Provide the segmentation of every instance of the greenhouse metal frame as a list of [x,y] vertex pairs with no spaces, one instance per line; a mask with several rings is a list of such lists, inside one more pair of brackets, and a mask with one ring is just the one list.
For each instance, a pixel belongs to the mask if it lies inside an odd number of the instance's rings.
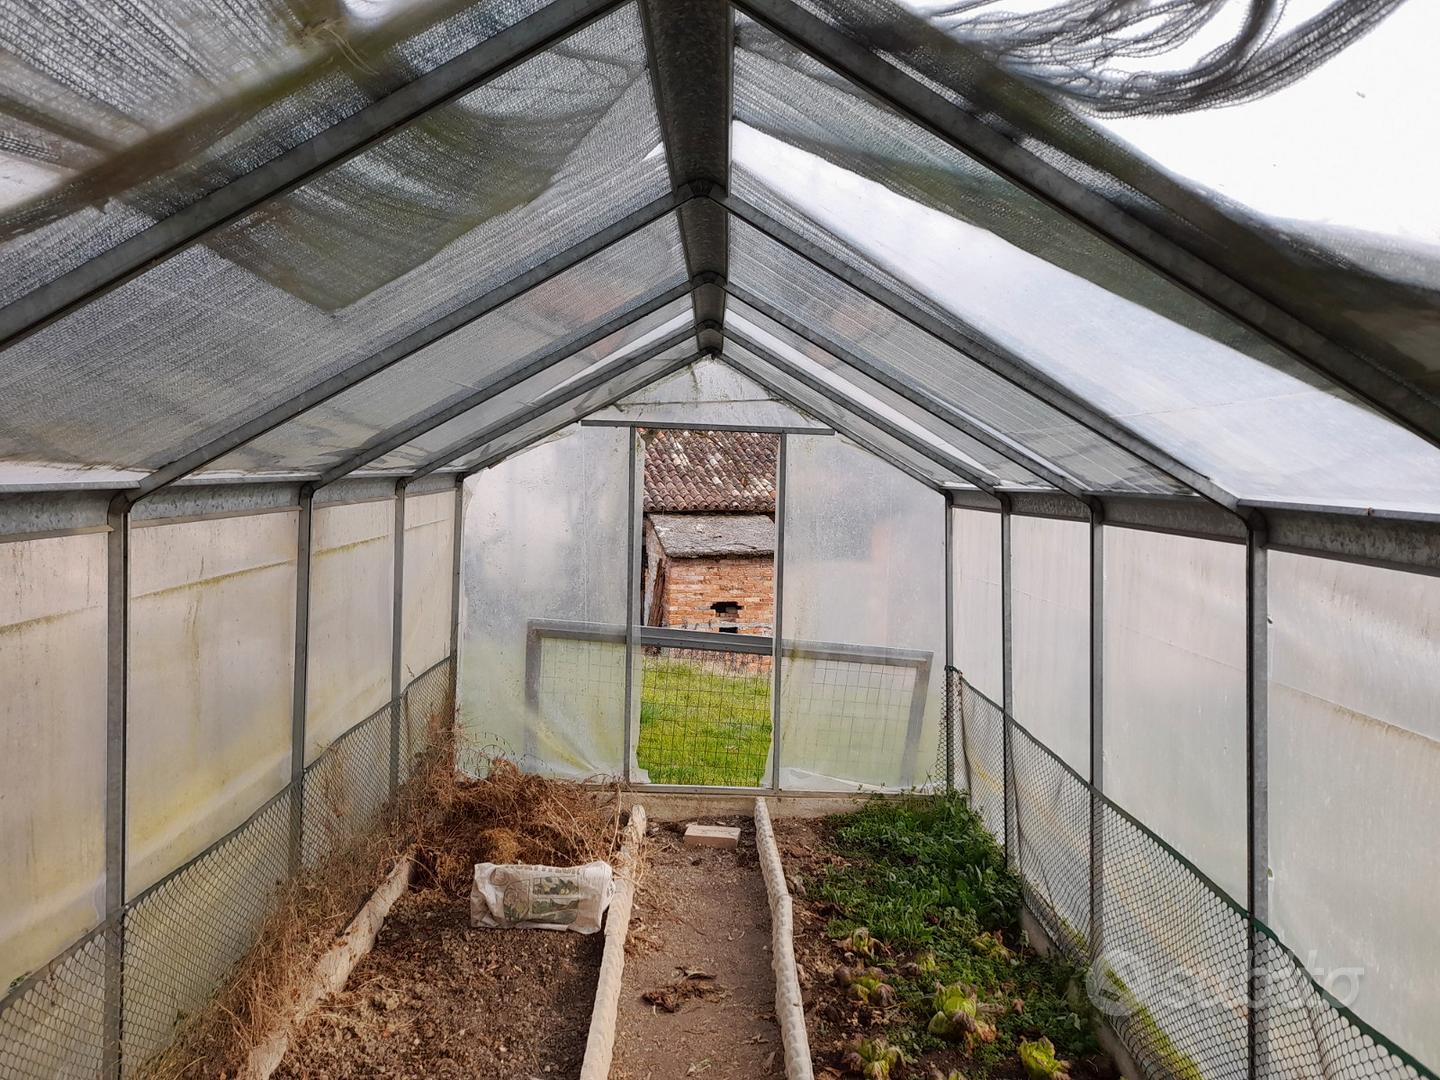
[[[803,565],[802,590],[828,573],[815,547],[786,551],[790,525],[800,473],[833,468],[821,444],[854,447],[939,500],[943,593],[935,769],[927,776],[840,776],[854,790],[935,786],[967,790],[1025,882],[1028,905],[1057,945],[1111,979],[1126,1009],[1114,1026],[1144,1073],[1155,1076],[1435,1076],[1440,1046],[1425,1034],[1425,969],[1385,974],[1396,1001],[1352,1011],[1273,926],[1272,727],[1272,554],[1364,574],[1414,605],[1403,650],[1432,662],[1398,698],[1421,703],[1434,691],[1440,591],[1440,331],[1412,314],[1436,295],[1402,276],[1377,273],[1162,168],[968,42],[885,0],[519,0],[480,10],[447,0],[351,28],[346,42],[228,11],[230,43],[276,66],[224,77],[179,20],[163,41],[149,10],[123,5],[141,63],[124,95],[81,77],[100,15],[81,4],[65,26],[16,8],[0,37],[17,78],[3,111],[17,158],[51,146],[54,184],[0,212],[0,545],[16,580],[3,620],[10,783],[68,768],[83,738],[104,749],[94,805],[55,826],[56,856],[0,912],[0,943],[16,948],[0,1013],[0,1076],[138,1075],[249,947],[276,885],[373,821],[434,729],[468,707],[460,669],[491,647],[466,598],[485,539],[466,530],[527,450],[543,445],[579,476],[579,437],[614,471],[627,591],[614,617],[575,610],[555,636],[619,648],[622,758],[580,756],[580,775],[633,774],[636,658],[644,642],[636,613],[638,428],[671,425],[780,433],[771,761],[757,790],[812,793],[786,772],[809,748],[784,744],[787,664],[846,661],[847,639],[797,627],[786,568]],[[1240,565],[1237,672],[1244,866],[1233,875],[1131,802],[1156,796],[1113,792],[1114,554],[1206,558],[1161,536]],[[161,631],[137,691],[138,600],[223,581],[163,545],[183,526],[223,564],[235,545],[284,582],[286,633],[234,667],[285,660],[284,733],[198,783],[237,784],[187,826],[184,790],[157,807],[132,767],[161,734],[134,726],[137,692],[156,710],[154,662],[173,659],[202,718],[219,657]],[[1017,594],[1060,619],[1062,586],[1040,580],[1065,543],[1085,596],[1062,641],[1084,685],[1062,748],[1016,694]],[[1135,955],[1237,965],[1221,1007],[1149,1001],[1105,957],[1115,941]],[[752,420],[737,398],[664,413],[646,393],[719,362],[795,422]],[[1068,360],[1063,335],[1001,294],[1046,263],[1036,291],[1064,318],[1096,309]],[[1423,821],[1440,732],[1416,715],[1392,726],[1420,747],[1404,813]],[[8,862],[63,796],[41,788],[39,809],[3,799]],[[242,648],[244,594],[208,594],[173,619],[224,624]],[[147,128],[142,105],[204,78],[195,111]],[[344,668],[385,654],[362,715],[345,715]],[[930,672],[907,640],[875,640],[865,657],[902,656],[918,702]],[[1376,645],[1362,630],[1336,632],[1335,662]],[[932,258],[906,230],[920,220],[952,245]],[[88,658],[97,699],[58,685]],[[84,609],[87,631],[25,638]],[[181,766],[224,741],[199,726]],[[967,262],[961,243],[979,232],[998,243]],[[543,674],[532,650],[524,690],[533,701]],[[1005,279],[990,293],[972,284],[988,267]],[[363,575],[371,608],[347,609]],[[997,581],[966,576],[992,556]],[[1156,947],[1164,923],[1188,944]],[[315,586],[322,557],[346,561]],[[75,134],[113,123],[113,141]]]

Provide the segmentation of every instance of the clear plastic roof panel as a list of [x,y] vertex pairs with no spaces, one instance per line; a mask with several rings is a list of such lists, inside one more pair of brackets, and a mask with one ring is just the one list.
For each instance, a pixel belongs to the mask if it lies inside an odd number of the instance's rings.
[[[1159,22],[1195,15],[1174,6],[1147,25],[1150,8],[1122,12],[1103,42],[1068,34],[1061,5],[1030,4],[980,22],[952,5],[901,0],[945,28],[904,20],[891,0],[799,0],[816,15],[865,40],[886,58],[1042,159],[1356,352],[1434,395],[1440,390],[1440,249],[1436,243],[1434,205],[1427,192],[1435,171],[1435,139],[1416,129],[1416,104],[1432,94],[1427,50],[1437,28],[1432,4],[1375,5],[1353,20],[1345,4],[1331,4],[1330,27],[1355,37],[1339,50],[1330,49],[1310,21],[1323,8],[1319,2],[1270,6],[1263,48],[1290,52],[1275,62],[1253,57],[1223,77],[1210,107],[1168,110],[1153,75],[1185,89],[1206,79],[1186,78],[1187,70],[1239,32],[1236,19],[1252,5],[1202,4],[1201,32],[1180,50],[1151,47]],[[1134,109],[1107,109],[1092,96],[1080,105],[1060,100],[1056,86],[1118,87],[1128,76]],[[991,58],[1041,84],[1039,89],[995,71]],[[1078,66],[1067,66],[1066,47],[1084,52]],[[1368,34],[1362,27],[1382,15]]]
[[693,314],[687,297],[682,311],[674,311],[672,304],[661,310],[669,315],[662,320],[658,312],[609,337],[591,348],[574,354],[511,388],[492,395],[473,408],[437,426],[379,459],[373,467],[379,469],[410,469],[428,463],[435,455],[561,390],[576,381],[587,378],[604,369],[623,370],[624,366],[653,354],[676,358],[694,350]]
[[818,423],[729,365],[706,358],[595,413],[593,419],[645,423],[739,426],[757,428],[773,427],[822,429],[826,426]]
[[1028,470],[965,433],[939,419],[908,400],[783,327],[741,301],[734,300],[727,311],[727,333],[732,333],[740,344],[747,342],[755,346],[761,359],[781,361],[822,382],[849,401],[853,401],[915,437],[963,459],[998,483],[1017,486],[1048,487]]
[[773,142],[762,160],[753,160],[775,192],[968,323],[996,340],[1086,401],[1233,493],[1249,499],[1375,506],[1400,510],[1440,510],[1440,450],[1332,388],[1327,389],[1190,330],[990,233],[801,150]]
[[[778,392],[809,412],[832,425],[834,430],[848,436],[851,441],[924,482],[936,487],[971,487],[967,478],[897,439],[882,429],[804,384],[739,343],[732,340],[726,344],[726,361],[739,369],[773,385]],[[952,448],[937,448],[957,457]]]
[[6,402],[0,460],[155,466],[175,457],[483,294],[663,194],[669,187],[637,11],[628,4],[468,94],[435,110],[309,183],[268,204],[0,354],[0,399]]
[[437,0],[408,4],[341,3],[326,9],[326,18],[305,19],[299,7],[260,0],[232,0],[221,6],[199,0],[173,0],[164,4],[11,4],[0,22],[0,80],[6,91],[4,146],[0,146],[0,304],[8,303],[284,152],[542,8],[548,0],[502,0],[461,7]]
[[[1276,364],[1299,369],[1286,355],[1261,338],[923,128],[875,102],[853,85],[764,29],[747,22],[737,34],[733,144],[737,194],[753,195],[757,183],[786,198],[788,186],[775,182],[810,157],[971,227],[971,231],[997,238],[1172,321]],[[831,192],[823,185],[811,194],[816,201],[825,201]],[[902,272],[897,275],[928,296],[929,290]],[[788,200],[814,221],[807,203]],[[845,231],[830,226],[828,230],[854,242]]]
[[1174,481],[943,343],[738,219],[732,219],[730,281],[769,306],[806,324],[822,342],[842,344],[845,350],[897,379],[911,382],[930,394],[984,420],[998,430],[1092,490],[1165,493],[1183,490]]
[[499,459],[547,438],[567,425],[589,416],[626,395],[637,391],[670,373],[678,361],[693,353],[693,342],[667,351],[662,355],[627,368],[599,386],[576,395],[527,420],[510,431],[457,460],[457,467],[464,471],[490,459]]
[[[653,223],[391,367],[327,401],[215,463],[215,471],[286,471],[322,468],[340,464],[380,433],[406,426],[446,406],[474,396],[505,373],[538,360],[685,283],[686,273],[679,235],[673,215]],[[691,301],[685,295],[567,358],[564,362],[573,371],[602,358],[668,321],[691,318]]]

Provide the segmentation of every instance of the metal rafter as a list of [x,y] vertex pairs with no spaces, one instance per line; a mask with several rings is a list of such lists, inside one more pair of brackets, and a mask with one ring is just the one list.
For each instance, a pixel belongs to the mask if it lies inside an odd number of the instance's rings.
[[[1000,456],[1024,469],[1058,489],[1082,500],[1088,497],[1086,485],[1068,473],[1024,448],[965,411],[935,402],[928,395],[849,352],[843,356],[819,343],[822,339],[817,334],[815,339],[804,337],[811,345],[826,352],[841,369],[849,369],[874,380],[946,425],[984,445]],[[736,294],[745,303],[756,306],[752,301],[758,299],[737,287]],[[876,378],[870,371],[880,371],[884,378]],[[998,486],[1002,481],[992,476],[992,483]],[[793,327],[801,325],[798,321],[792,320]],[[799,333],[788,324],[791,333]],[[743,331],[737,328],[735,332],[743,336]],[[762,308],[755,308],[770,317]]]
[[696,197],[695,189],[688,187],[667,194],[439,319],[213,439],[147,475],[138,486],[125,494],[133,503],[190,474],[199,471],[234,450],[391,367],[420,350],[461,329],[509,301],[546,282],[665,216]]
[[[897,458],[870,439],[859,433],[847,423],[843,417],[829,420],[835,430],[869,453],[923,485],[942,494],[948,491],[932,478],[927,476],[911,465]],[[740,358],[730,357],[722,361],[744,374],[770,393],[802,410],[810,408],[765,375]]]
[[[597,410],[614,404],[629,394],[638,392],[707,355],[697,352],[667,364],[652,374],[639,374],[635,379],[624,382],[611,394],[595,406]],[[567,415],[528,438],[518,446],[493,453],[462,470],[459,474],[462,479],[469,477],[577,422],[577,418]],[[521,420],[506,426],[508,432],[527,420]],[[499,437],[507,432],[501,432],[494,437]]]
[[[1139,434],[1083,402],[1007,348],[957,318],[942,320],[840,260],[742,200],[728,195],[722,198],[728,209],[769,238],[912,325],[967,356],[1033,398],[1040,400],[1106,441],[1122,449],[1228,510],[1235,510],[1238,499],[1205,476],[1172,457]],[[741,295],[731,283],[729,292],[759,308],[750,294]],[[873,365],[855,366],[882,382]],[[915,391],[898,389],[906,383],[899,381],[894,389],[915,401]],[[1041,466],[1053,474],[1057,467],[1045,462]],[[1055,482],[1050,476],[1027,465],[1048,481]],[[1083,488],[1071,477],[1071,487]]]
[[[740,9],[808,55],[848,79],[924,129],[1013,182],[1106,241],[1129,254],[1181,288],[1244,325],[1349,390],[1386,416],[1440,446],[1440,404],[1392,372],[1345,348],[1231,275],[1053,166],[977,116],[962,109],[836,27],[789,0],[733,0]],[[960,48],[933,34],[932,48]],[[1023,124],[1024,117],[1011,117],[1012,122]],[[909,17],[897,9],[896,18]]]
[[339,165],[372,144],[387,137],[434,108],[470,92],[621,5],[622,0],[552,0],[538,11],[269,161],[0,309],[0,348],[8,346],[180,252],[243,215]]
[[691,335],[692,330],[686,329],[667,336],[637,353],[609,361],[599,366],[589,375],[561,385],[521,408],[487,425],[471,435],[452,443],[429,457],[410,474],[412,482],[456,460],[483,448],[487,444],[518,426],[561,406],[581,395],[602,386],[628,369],[637,367],[653,359]]
[[[992,496],[1000,480],[978,465],[966,461],[953,451],[946,451],[922,439],[860,402],[843,396],[841,391],[790,363],[747,336],[732,324],[725,334],[728,339],[749,351],[778,372],[794,380],[844,412],[852,414],[959,478]],[[728,361],[752,374],[742,358],[727,357]]]
[[538,374],[634,324],[647,316],[690,294],[692,285],[684,284],[668,290],[637,308],[610,320],[576,340],[564,342],[531,359],[510,365],[474,392],[381,432],[359,452],[323,472],[315,482],[316,487],[325,486],[373,462],[441,425],[484,403],[488,399]]
[[[730,167],[731,90],[733,59],[733,11],[727,0],[639,0],[653,85],[672,185],[704,181],[720,193],[727,189]],[[694,304],[697,344],[702,351],[719,351],[724,324],[726,298],[722,285],[728,271],[728,216],[718,207],[706,202],[693,202],[682,209],[679,218],[688,269],[692,277],[703,274],[714,277],[695,288]]]

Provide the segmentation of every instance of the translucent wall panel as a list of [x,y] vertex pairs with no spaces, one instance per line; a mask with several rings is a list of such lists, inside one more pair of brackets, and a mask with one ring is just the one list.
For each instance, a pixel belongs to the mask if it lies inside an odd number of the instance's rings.
[[4,866],[4,886],[0,888],[0,987],[42,965],[103,918],[105,752],[106,748],[106,536],[95,534],[0,544],[0,670],[0,866]]
[[951,511],[954,593],[954,662],[971,684],[997,704],[1003,701],[1002,583],[1000,514],[955,508]]
[[1237,900],[1244,903],[1246,880],[1246,682],[1245,550],[1243,545],[1106,526],[1104,620],[1104,788],[1107,794],[1175,847]]
[[[782,685],[780,694],[781,786],[798,790],[914,787],[933,778],[939,747],[945,638],[944,583],[944,497],[838,436],[787,436],[784,517]],[[856,659],[806,657],[804,649],[823,651],[826,644],[857,646]]]
[[298,511],[133,528],[131,541],[130,696],[127,747],[127,892],[133,896],[234,828],[289,781]]
[[651,422],[810,428],[817,429],[825,427],[781,400],[734,368],[714,360],[704,359],[627,397],[608,408],[597,411],[592,418]]
[[450,651],[455,497],[453,490],[405,498],[405,518],[403,602],[401,657],[401,677],[403,686],[448,655]]
[[[0,455],[8,459],[155,466],[370,355],[558,253],[669,190],[664,154],[651,154],[660,141],[638,13],[633,3],[599,18],[559,43],[371,145],[342,164],[265,204],[4,352],[7,377]],[[124,400],[128,408],[96,411],[96,400]]]
[[[628,429],[575,427],[481,472],[466,482],[458,723],[462,737],[475,747],[500,747],[530,769],[570,777],[620,773],[623,765],[628,501]],[[587,625],[599,635],[582,636]]]
[[1090,650],[1089,643],[1089,527],[1088,523],[1018,516],[1011,517],[1013,674],[1015,719],[1083,776],[1089,775]]
[[1433,1067],[1440,1068],[1440,1029],[1436,1022],[1436,971],[1440,969],[1440,935],[1436,935],[1436,882],[1440,880],[1440,846],[1435,841],[1440,802],[1440,579],[1276,552],[1269,555],[1269,612],[1271,620],[1269,755],[1272,920],[1278,934],[1322,982],[1331,977],[1337,997],[1352,987],[1351,975],[1336,969],[1359,969],[1355,1011]]
[[340,735],[381,707],[390,697],[394,553],[392,541],[395,512],[392,499],[362,503],[319,507],[313,513],[306,731],[307,763]]

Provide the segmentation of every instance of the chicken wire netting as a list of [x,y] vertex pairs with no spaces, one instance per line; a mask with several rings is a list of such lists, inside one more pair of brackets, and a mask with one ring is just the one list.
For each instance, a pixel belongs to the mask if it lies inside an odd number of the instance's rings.
[[1282,1078],[1434,1078],[1434,1074],[1367,1025],[1320,986],[1275,936],[1169,845],[1097,790],[954,669],[947,669],[947,728],[955,727],[956,787],[968,782],[971,803],[994,834],[1006,843],[1007,856],[1021,879],[1028,908],[1062,952],[1088,968],[1086,991],[1146,1077],[1221,1080],[1250,1076]]
[[643,647],[640,662],[640,709],[636,760],[653,784],[759,787],[768,775],[772,741],[771,698],[773,659],[770,655],[713,649]]
[[[299,787],[287,785],[229,834],[130,900],[117,922],[97,927],[44,967],[17,981],[0,1002],[0,1080],[39,1080],[142,1074],[147,1063],[171,1045],[184,1022],[207,1004],[254,944],[280,887],[301,868],[311,866],[379,825],[392,792],[390,784],[392,724],[400,722],[402,776],[436,740],[453,716],[453,661],[448,657],[413,680],[403,693],[397,711],[387,704],[342,735],[307,767]],[[291,843],[303,836],[303,848],[297,852]]]

